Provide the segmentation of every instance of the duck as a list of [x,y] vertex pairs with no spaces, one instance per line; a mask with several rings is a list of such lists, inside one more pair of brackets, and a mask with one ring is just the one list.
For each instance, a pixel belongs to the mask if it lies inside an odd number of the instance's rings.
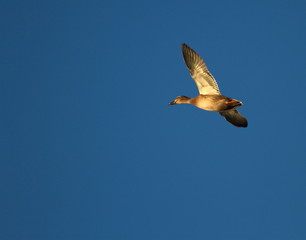
[[248,122],[246,118],[238,112],[236,108],[242,106],[244,102],[228,97],[221,94],[217,83],[215,79],[208,69],[203,59],[191,48],[187,44],[183,43],[182,46],[182,52],[185,63],[189,71],[192,78],[196,84],[199,91],[199,95],[193,98],[185,96],[179,96],[174,99],[169,105],[181,104],[191,104],[201,109],[208,111],[212,111],[217,112],[228,121],[228,122],[237,127],[242,127],[246,128],[248,126]]

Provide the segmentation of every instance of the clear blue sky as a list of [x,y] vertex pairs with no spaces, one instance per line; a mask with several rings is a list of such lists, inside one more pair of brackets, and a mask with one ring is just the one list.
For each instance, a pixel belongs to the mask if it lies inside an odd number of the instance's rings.
[[[0,107],[1,111],[0,208],[0,240],[81,240],[85,239],[94,240],[201,240],[306,240],[306,113],[305,109],[306,75],[306,2],[297,0],[229,1],[164,1],[102,1],[98,0],[80,1],[12,1],[0,2]],[[177,95],[197,96],[197,89],[184,64],[180,46],[183,41],[195,49],[204,59],[224,95],[238,99],[246,104],[238,109],[250,121],[247,129],[233,127],[217,114],[186,105],[167,106]]]

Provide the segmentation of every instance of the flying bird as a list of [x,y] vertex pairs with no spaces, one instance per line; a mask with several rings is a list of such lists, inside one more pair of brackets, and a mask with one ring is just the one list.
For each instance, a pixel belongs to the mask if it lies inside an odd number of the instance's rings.
[[215,79],[209,71],[205,63],[201,57],[191,48],[185,44],[182,44],[182,51],[185,63],[189,70],[191,76],[195,82],[198,88],[200,94],[194,98],[190,98],[185,96],[179,96],[173,101],[169,103],[169,105],[180,104],[192,104],[199,108],[209,111],[213,111],[217,112],[226,119],[230,123],[237,127],[247,127],[248,123],[247,119],[238,112],[236,108],[244,104],[240,101],[236,100],[222,95]]

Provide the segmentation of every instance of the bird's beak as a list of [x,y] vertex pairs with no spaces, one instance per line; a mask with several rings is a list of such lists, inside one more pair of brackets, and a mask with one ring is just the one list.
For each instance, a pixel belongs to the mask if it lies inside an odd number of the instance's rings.
[[168,105],[175,105],[176,104],[175,101],[171,101],[173,102],[168,103]]

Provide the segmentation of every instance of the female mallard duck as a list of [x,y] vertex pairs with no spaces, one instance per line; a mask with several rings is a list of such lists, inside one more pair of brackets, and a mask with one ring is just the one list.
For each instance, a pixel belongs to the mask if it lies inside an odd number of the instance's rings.
[[189,71],[199,90],[200,94],[194,98],[190,98],[185,96],[179,96],[172,102],[168,105],[189,103],[194,105],[199,108],[209,111],[214,111],[218,112],[222,116],[230,123],[237,127],[247,127],[248,125],[247,119],[238,112],[236,108],[244,104],[240,101],[221,95],[217,84],[214,78],[208,70],[206,64],[202,59],[195,51],[185,44],[182,44],[182,50],[185,63],[188,67]]

